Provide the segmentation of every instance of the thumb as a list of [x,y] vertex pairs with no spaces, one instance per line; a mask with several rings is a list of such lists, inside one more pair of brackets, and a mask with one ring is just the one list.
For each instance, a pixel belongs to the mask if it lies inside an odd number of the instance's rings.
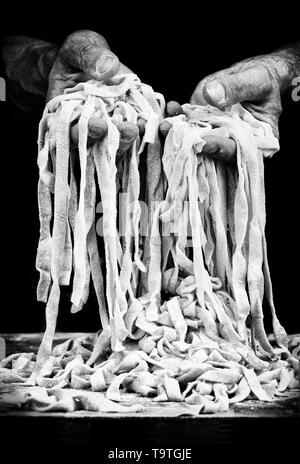
[[71,67],[82,71],[86,80],[90,79],[105,80],[109,79],[119,72],[120,63],[118,57],[110,50],[106,41],[101,35],[89,30],[83,30],[75,32],[68,36],[62,47],[60,54],[60,58],[64,61]]
[[272,91],[272,82],[267,68],[261,65],[257,65],[240,72],[233,73],[229,70],[225,71],[219,76],[207,83],[203,89],[203,95],[207,103],[217,107],[223,109],[236,103],[241,103],[247,101],[258,101],[266,97]]
[[118,72],[120,65],[119,61],[117,57],[114,53],[109,50],[104,50],[97,46],[95,46],[87,49],[82,53],[79,60],[80,68],[83,72],[86,79],[108,80],[114,76]]

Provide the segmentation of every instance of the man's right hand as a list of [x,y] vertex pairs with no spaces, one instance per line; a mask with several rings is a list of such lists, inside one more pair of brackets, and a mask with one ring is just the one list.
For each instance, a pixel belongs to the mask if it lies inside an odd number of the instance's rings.
[[[4,44],[3,55],[6,72],[12,93],[17,89],[15,103],[25,111],[29,109],[26,105],[28,97],[21,106],[22,95],[34,96],[33,102],[42,97],[48,101],[58,95],[63,94],[64,90],[72,87],[81,82],[94,79],[109,83],[110,79],[118,73],[131,72],[127,67],[120,63],[119,58],[110,50],[105,38],[93,31],[83,30],[70,34],[59,49],[54,45],[37,39],[20,36],[9,37]],[[126,152],[139,133],[137,126],[128,122],[124,122],[119,125],[120,137],[120,153]],[[92,117],[89,122],[89,143],[102,139],[107,131],[107,123],[103,118]],[[78,142],[78,124],[74,123],[71,128],[71,135],[74,142]]]

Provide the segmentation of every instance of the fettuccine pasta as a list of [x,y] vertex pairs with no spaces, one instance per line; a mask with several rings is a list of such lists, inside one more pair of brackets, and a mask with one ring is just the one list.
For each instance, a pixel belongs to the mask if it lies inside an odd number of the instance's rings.
[[[158,130],[166,109],[163,97],[144,84],[133,74],[119,75],[110,85],[92,81],[78,85],[48,103],[40,124],[38,165],[40,174],[38,189],[40,233],[36,264],[39,271],[38,300],[46,303],[46,330],[37,355],[25,353],[0,361],[0,381],[35,386],[22,402],[41,411],[72,411],[78,408],[78,397],[82,409],[117,412],[139,412],[141,407],[122,406],[128,392],[160,402],[169,401],[185,403],[195,413],[211,413],[227,411],[230,404],[253,398],[263,401],[273,401],[287,389],[299,387],[299,352],[288,338],[275,313],[265,234],[265,218],[264,159],[278,150],[278,142],[268,124],[255,120],[242,106],[236,105],[225,113],[211,107],[184,105],[184,114],[167,119],[171,126],[162,151]],[[72,285],[71,312],[81,311],[88,300],[91,281],[97,297],[102,330],[95,339],[69,340],[53,348],[61,285]],[[205,135],[224,135],[235,140],[237,148],[236,167],[201,156]],[[117,126],[125,121],[136,124],[141,117],[145,122],[145,135],[136,140],[125,156],[119,156],[120,135]],[[109,129],[105,138],[91,146],[87,143],[89,118],[97,116],[104,118]],[[105,255],[100,257],[95,220],[97,197],[102,199],[102,227]],[[266,333],[263,320],[263,297],[268,300],[273,326],[273,341]],[[141,182],[146,182],[147,234],[142,235]],[[75,148],[70,141],[71,124],[78,120],[79,144]],[[142,158],[146,159],[146,175],[140,168]],[[76,175],[75,163],[79,164],[80,180]],[[122,213],[122,231],[118,225]],[[121,194],[122,206],[118,208]]]

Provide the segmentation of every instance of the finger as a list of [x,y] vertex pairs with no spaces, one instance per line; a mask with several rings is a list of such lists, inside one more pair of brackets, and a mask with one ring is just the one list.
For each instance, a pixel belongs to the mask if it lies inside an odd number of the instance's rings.
[[[107,132],[107,127],[108,129],[107,123],[104,119],[95,117],[91,117],[88,124],[89,131],[88,134],[88,146],[103,138]],[[78,121],[71,125],[71,139],[74,145],[78,145],[79,137]]]
[[78,144],[79,138],[78,121],[77,121],[71,125],[70,133],[71,139],[71,140],[76,147]]
[[92,117],[89,119],[88,128],[89,129],[88,136],[88,144],[91,144],[98,140],[101,140],[106,134],[108,129],[108,125],[105,119],[104,119],[97,117]]
[[167,114],[169,117],[173,117],[179,115],[183,113],[183,110],[181,106],[178,102],[174,101],[171,101],[167,103],[166,110]]
[[169,131],[172,126],[168,121],[162,121],[159,126],[159,130],[161,135],[163,139],[165,139]]
[[236,103],[241,103],[247,101],[258,101],[266,97],[272,91],[272,84],[269,73],[266,67],[261,65],[257,65],[236,73],[224,72],[214,80],[212,80],[204,85],[203,91],[203,95],[207,103],[223,109]]
[[49,83],[47,95],[47,102],[58,95],[63,94],[65,89],[73,87],[79,82],[83,82],[92,79],[101,80],[107,82],[121,70],[121,72],[131,72],[128,68],[120,63],[116,55],[110,51],[109,47],[105,39],[100,35],[92,31],[86,30],[75,32],[69,35],[60,49],[56,60],[49,75]]
[[137,124],[139,132],[140,137],[144,137],[143,136],[145,132],[145,125],[146,123],[144,119],[140,118],[139,118],[137,122]]
[[122,154],[126,152],[130,147],[139,134],[138,126],[134,124],[129,122],[122,122],[122,123],[118,125],[119,133],[120,131],[120,136],[119,153]]
[[206,84],[209,82],[214,81],[219,79],[217,78],[225,72],[227,72],[227,70],[223,70],[225,71],[219,71],[212,74],[206,77],[199,82],[196,87],[190,99],[190,103],[193,105],[200,105],[204,106],[208,104],[203,95],[203,90]]
[[[216,159],[230,163],[234,163],[236,156],[236,143],[233,139],[225,137],[213,135],[209,136],[209,135],[202,138],[206,143],[202,149],[202,144],[200,144],[199,149],[199,153],[203,154],[209,158]],[[195,148],[197,152],[197,144]]]
[[48,82],[48,89],[47,93],[46,102],[47,102],[59,95],[62,95],[66,89],[74,87],[78,83],[83,81],[83,72],[67,72],[65,64],[60,62],[57,58],[54,64],[49,75]]
[[243,104],[244,108],[250,112],[257,120],[265,122],[271,125],[275,137],[279,139],[279,132],[278,123],[280,115],[282,111],[282,107],[280,97],[276,98],[276,97],[272,99],[268,99],[262,103],[252,103],[248,102]]
[[68,36],[61,49],[60,55],[71,67],[83,71],[86,79],[94,78],[100,80],[106,80],[111,78],[119,71],[120,63],[116,55],[110,51],[109,47],[105,39],[99,34],[95,32],[87,30],[81,30],[73,33]]

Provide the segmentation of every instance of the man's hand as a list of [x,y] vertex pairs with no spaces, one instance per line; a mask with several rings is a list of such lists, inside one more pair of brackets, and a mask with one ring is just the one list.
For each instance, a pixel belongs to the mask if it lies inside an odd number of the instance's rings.
[[110,50],[105,38],[93,31],[82,30],[73,33],[68,36],[60,48],[49,75],[49,83],[47,95],[47,101],[63,93],[65,89],[73,87],[78,83],[93,79],[107,81],[117,74],[121,66],[118,57]]
[[[105,38],[95,32],[84,30],[75,32],[68,36],[60,49],[49,76],[49,84],[47,96],[47,101],[63,93],[66,88],[70,88],[81,82],[91,79],[99,80],[109,83],[110,79],[115,76],[118,72],[131,72],[127,67],[120,63],[118,57],[110,50]],[[120,152],[126,152],[130,146],[138,135],[138,128],[130,123],[124,121],[119,127],[121,137],[120,144]],[[107,130],[107,124],[104,119],[96,117],[92,117],[89,122],[89,143],[93,143],[95,140],[103,138]],[[78,140],[78,125],[76,122],[71,129],[72,139],[76,144]]]
[[[205,105],[209,104],[223,110],[237,103],[241,103],[256,119],[270,123],[274,133],[278,138],[278,122],[282,110],[281,103],[281,94],[287,90],[291,84],[294,77],[300,73],[300,45],[296,44],[273,53],[248,59],[233,65],[229,68],[215,73],[203,79],[196,88],[191,98],[191,104]],[[207,137],[206,144],[203,148],[203,153],[210,157],[230,161],[234,161],[236,149],[234,141],[220,137]],[[173,103],[172,107],[173,111],[175,107]]]
[[[101,80],[108,83],[113,76],[120,72],[131,72],[127,67],[120,63],[118,58],[110,49],[105,39],[100,35],[92,31],[84,30],[72,33],[68,36],[60,48],[55,45],[37,39],[21,36],[12,36],[5,41],[3,49],[3,56],[8,80],[15,103],[25,111],[29,112],[40,99],[48,101],[58,95],[62,94],[66,88],[70,88],[81,82],[91,79]],[[119,153],[126,152],[137,136],[139,131],[137,127],[131,123],[125,122],[118,127],[121,136]],[[92,117],[89,122],[89,144],[104,137],[107,130],[107,125],[104,119]],[[76,121],[71,128],[72,140],[77,144],[78,138],[78,125]]]

